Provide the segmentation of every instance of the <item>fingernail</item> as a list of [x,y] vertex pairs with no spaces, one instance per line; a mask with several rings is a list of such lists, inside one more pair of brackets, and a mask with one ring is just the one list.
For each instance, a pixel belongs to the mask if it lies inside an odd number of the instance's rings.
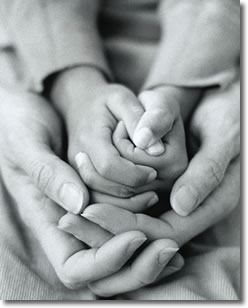
[[155,204],[159,201],[159,199],[157,195],[158,194],[154,194],[152,198],[151,198],[147,204],[147,207],[150,207]]
[[182,216],[186,216],[188,215],[197,207],[198,203],[198,198],[196,190],[191,186],[187,186],[183,185],[175,194],[172,200],[172,206],[175,211],[180,215]]
[[84,154],[80,152],[81,153],[78,153],[75,157],[75,161],[78,168],[80,168],[82,166],[84,158]]
[[76,214],[80,213],[80,212],[82,208],[84,199],[83,192],[79,189],[78,189],[76,185],[72,183],[67,183],[62,186],[62,187],[59,194],[61,202],[63,203],[65,209]]
[[181,268],[179,268],[172,266],[166,266],[163,272],[163,276],[167,277],[168,276],[173,274],[179,271]]
[[165,248],[159,252],[158,257],[158,263],[161,265],[163,265],[169,262],[169,261],[176,253],[179,249],[179,248],[172,247],[168,247],[166,248]]
[[69,228],[71,224],[68,223],[63,221],[59,221],[57,228],[63,230],[68,230],[68,228]]
[[157,171],[153,169],[149,175],[147,179],[147,183],[146,181],[147,184],[150,183],[156,179],[157,175]]
[[127,249],[127,253],[128,255],[132,255],[138,248],[139,247],[148,239],[145,237],[141,237],[143,238],[137,238],[132,240],[129,244]]
[[165,148],[162,142],[160,141],[157,142],[146,149],[146,152],[150,155],[154,156],[158,156],[164,153],[165,149]]
[[136,146],[142,149],[143,149],[147,148],[152,140],[153,136],[152,131],[148,128],[144,127],[138,130],[138,131],[134,133],[134,135],[133,139]]

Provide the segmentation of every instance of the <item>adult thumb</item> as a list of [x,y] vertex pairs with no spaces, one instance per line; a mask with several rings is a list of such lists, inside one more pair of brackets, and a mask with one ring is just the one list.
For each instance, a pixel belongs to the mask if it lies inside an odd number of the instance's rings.
[[42,192],[66,210],[75,214],[81,213],[88,203],[89,201],[89,193],[84,183],[74,169],[54,154],[50,148],[46,145],[37,144],[32,141],[25,154],[26,155],[21,155],[20,165]]
[[192,159],[186,171],[174,184],[170,197],[171,205],[175,212],[182,216],[186,216],[196,209],[213,190],[222,182],[227,168],[232,158],[221,144],[217,146],[216,142],[211,142],[213,140],[204,143],[197,154]]

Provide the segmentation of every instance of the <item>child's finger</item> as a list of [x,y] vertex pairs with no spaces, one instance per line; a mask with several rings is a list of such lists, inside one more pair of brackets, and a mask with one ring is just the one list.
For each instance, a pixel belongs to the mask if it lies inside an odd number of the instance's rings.
[[75,160],[81,177],[86,185],[90,187],[91,189],[96,190],[103,193],[113,195],[118,197],[127,198],[133,195],[134,192],[133,192],[132,188],[118,183],[115,183],[107,179],[106,179],[100,175],[93,165],[89,156],[85,153],[80,152],[76,155]]
[[142,92],[139,96],[141,103],[145,107],[145,112],[141,118],[135,130],[133,140],[136,146],[142,149],[146,149],[157,142],[166,134],[172,129],[174,122],[179,116],[179,109],[178,105],[165,95],[163,92],[164,91],[154,90]]
[[[184,172],[187,166],[188,161],[185,140],[183,125],[182,120],[178,119],[175,123],[171,131],[164,137],[166,145],[166,150],[163,154],[158,157],[148,155],[145,151],[138,148],[133,145],[128,139],[126,130],[123,122],[119,122],[113,135],[113,142],[116,148],[122,156],[136,164],[144,165],[148,165],[152,167],[158,171],[158,175],[157,179],[166,179],[167,186],[169,187],[172,181],[174,182],[176,178]],[[149,185],[145,185],[147,189]]]
[[158,197],[156,193],[151,191],[152,192],[146,192],[126,199],[113,197],[108,195],[93,191],[91,191],[91,195],[90,202],[91,204],[98,203],[102,203],[114,205],[121,208],[128,210],[135,213],[136,212],[143,212],[158,202]]
[[108,106],[111,111],[117,120],[122,121],[124,122],[131,140],[132,139],[134,132],[135,129],[138,123],[144,112],[144,108],[143,107],[137,98],[132,92],[126,90],[115,94],[108,102]]
[[97,294],[104,297],[111,296],[117,294],[135,290],[149,285],[155,281],[163,270],[167,264],[176,253],[179,249],[177,245],[174,241],[167,239],[162,239],[153,242],[141,252],[139,256],[128,266],[124,267],[123,269],[116,273],[112,275],[92,283],[91,282],[89,286],[92,291]]
[[137,187],[154,181],[157,176],[157,172],[152,167],[148,166],[137,165],[122,157],[118,151],[113,144],[112,133],[107,135],[102,135],[98,141],[101,152],[95,150],[89,153],[95,167],[100,174],[105,178],[109,180],[114,182],[132,187]]
[[72,213],[67,213],[67,214],[63,216],[60,220],[58,224],[58,228],[70,234],[71,234],[78,239],[92,248],[96,248],[100,247],[109,240],[113,237],[113,234],[103,229],[98,225],[93,223],[86,219],[78,215],[70,214]]

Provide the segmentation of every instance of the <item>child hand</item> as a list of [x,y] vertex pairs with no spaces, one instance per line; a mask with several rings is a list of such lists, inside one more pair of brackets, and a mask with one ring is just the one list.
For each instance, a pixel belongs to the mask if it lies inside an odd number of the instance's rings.
[[[171,92],[168,92],[167,87],[161,87],[153,90],[145,91],[140,94],[139,98],[146,111],[138,124],[134,134],[134,142],[139,147],[135,147],[128,138],[128,135],[123,122],[119,123],[113,136],[114,144],[123,157],[137,164],[149,166],[157,170],[158,174],[156,180],[150,185],[146,185],[136,190],[139,192],[150,190],[169,191],[175,181],[186,169],[188,160],[187,155],[183,122],[181,117],[178,99],[177,95],[171,96]],[[160,142],[155,144],[153,143],[161,138]],[[160,154],[163,147],[164,151]]]
[[[115,127],[120,119],[124,122],[129,134],[132,135],[139,120],[144,111],[140,103],[133,93],[123,86],[113,84],[113,85],[108,84],[101,74],[96,70],[92,68],[78,68],[64,73],[56,82],[51,94],[54,102],[57,108],[65,118],[68,136],[68,156],[69,162],[77,168],[84,182],[94,191],[117,197],[128,198],[135,194],[135,187],[142,186],[154,181],[158,173],[152,167],[137,165],[129,161],[121,156],[113,144],[112,137]],[[146,203],[155,195],[150,193],[145,196]]]

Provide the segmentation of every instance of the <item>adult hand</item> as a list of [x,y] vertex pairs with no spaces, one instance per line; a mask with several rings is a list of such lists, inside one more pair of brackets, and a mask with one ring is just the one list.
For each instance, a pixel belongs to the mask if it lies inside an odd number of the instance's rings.
[[[89,244],[84,226],[85,218],[107,230],[113,234],[120,234],[132,230],[138,230],[144,233],[152,244],[163,238],[170,239],[176,242],[180,247],[191,239],[219,221],[231,212],[236,206],[239,200],[240,194],[239,188],[240,172],[240,158],[238,157],[231,163],[226,172],[225,178],[220,185],[203,203],[197,210],[190,215],[186,217],[179,216],[172,210],[162,215],[158,218],[154,218],[144,214],[137,214],[111,205],[101,204],[92,205],[86,208],[82,217],[68,214],[61,219],[61,224],[65,226],[64,230],[71,234],[76,235],[78,239]],[[90,284],[91,289],[97,294],[103,296],[109,296],[126,292],[132,289],[132,274],[127,280],[127,271],[125,267],[118,272],[105,278],[99,280]],[[179,269],[183,266],[182,259],[176,260],[170,265],[163,270],[164,274],[168,271],[167,275],[172,273]],[[160,275],[145,282],[147,284],[158,280],[165,276]],[[140,276],[143,277],[147,271],[145,264],[140,269]],[[144,283],[140,283],[140,287],[145,285]]]
[[[145,233],[150,241],[160,239],[165,237],[172,239],[178,243],[180,247],[185,243],[229,214],[236,206],[240,197],[240,190],[239,186],[240,180],[240,157],[238,156],[232,160],[226,170],[224,179],[212,193],[205,199],[200,208],[187,217],[182,217],[178,215],[173,211],[169,211],[157,219],[143,214],[135,214],[123,209],[109,205],[92,205],[85,210],[83,217],[99,225],[113,234],[117,234],[129,230],[139,230]],[[228,139],[234,141],[235,132],[237,128],[237,120],[235,116],[239,107],[239,102],[237,93],[238,83],[235,83],[227,92],[223,93],[210,94],[204,101],[202,106],[197,108],[205,107],[209,102],[209,113],[212,109],[213,117],[218,117],[223,125],[223,118],[222,114],[229,116],[225,119],[232,119],[231,115],[234,116],[233,121],[229,122]],[[109,277],[91,284],[91,288],[98,294],[113,294],[125,292],[127,288],[125,284],[117,283],[116,279]],[[65,231],[75,235],[84,242],[85,240],[85,233],[80,218],[73,215],[67,215],[61,219],[66,226]],[[204,125],[206,135],[202,135],[209,140],[210,136],[217,138],[212,141],[219,139],[213,134],[215,127],[217,135],[221,132],[223,127],[216,125],[208,130]],[[193,119],[192,125],[196,121],[197,117],[200,113],[196,113]],[[235,143],[231,146],[239,148],[239,143]],[[213,102],[217,103],[215,110],[212,104]],[[199,118],[199,126],[203,120]],[[121,276],[117,276],[119,281],[121,281]],[[231,106],[233,106],[233,114],[231,111]],[[220,114],[220,103],[222,107]]]
[[[129,231],[113,237],[105,230],[86,221],[85,226],[87,230],[88,240],[94,248],[89,249],[76,238],[58,229],[57,222],[66,213],[63,207],[78,213],[78,201],[76,209],[70,197],[66,202],[60,199],[60,191],[63,185],[72,184],[78,187],[85,195],[87,191],[80,179],[72,168],[61,160],[53,151],[61,153],[61,132],[60,121],[48,103],[38,95],[18,93],[12,94],[6,89],[0,89],[0,113],[2,117],[0,133],[1,137],[0,148],[1,176],[5,186],[15,202],[16,215],[21,217],[23,221],[35,235],[62,282],[69,288],[76,288],[81,287],[92,281],[103,278],[119,271],[135,252],[146,240],[146,236],[141,231]],[[131,267],[128,275],[133,276],[133,288],[138,287],[140,283],[139,277],[153,277],[163,271],[164,267],[177,252],[177,244],[170,240],[163,239],[155,242],[144,250],[143,257]],[[140,273],[142,265],[146,265],[147,271]],[[58,202],[61,206],[57,205],[52,199]],[[70,189],[66,194],[71,194]],[[83,203],[79,202],[82,208]],[[12,121],[7,120],[11,117]]]
[[[46,101],[42,98],[36,95],[30,93],[14,92],[13,89],[0,88],[0,113],[1,117],[0,128],[0,154],[2,173],[5,174],[4,169],[20,170],[21,173],[28,175],[35,185],[47,196],[67,210],[78,214],[88,203],[89,198],[88,191],[86,187],[76,172],[55,154],[60,153],[62,148],[62,131],[60,121],[56,114]],[[5,181],[9,181],[6,177]]]
[[189,214],[199,206],[222,182],[225,177],[228,167],[233,160],[240,154],[240,81],[238,80],[226,90],[212,90],[202,100],[194,113],[190,124],[189,141],[193,144],[197,144],[198,148],[196,153],[193,157],[187,169],[175,183],[171,193],[171,204],[174,210],[179,214],[185,216]]

